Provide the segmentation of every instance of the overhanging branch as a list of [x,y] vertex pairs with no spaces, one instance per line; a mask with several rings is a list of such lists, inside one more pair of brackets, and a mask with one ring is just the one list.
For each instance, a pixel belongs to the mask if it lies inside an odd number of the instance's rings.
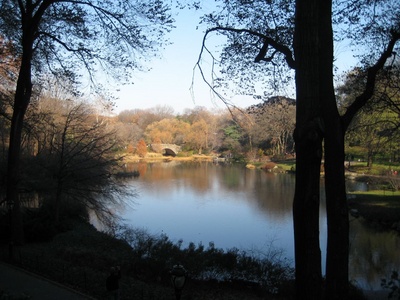
[[[258,32],[246,29],[239,29],[228,27],[223,27],[219,26],[210,29],[206,31],[203,37],[201,48],[197,61],[193,69],[192,82],[190,90],[193,90],[194,84],[194,74],[197,67],[200,72],[201,76],[203,80],[209,87],[216,97],[220,99],[227,107],[228,107],[229,111],[231,106],[236,107],[227,100],[224,96],[217,92],[213,84],[214,77],[213,76],[211,82],[207,79],[202,68],[201,63],[202,58],[205,51],[210,55],[213,61],[212,64],[212,75],[214,75],[214,64],[216,60],[212,53],[206,46],[206,41],[209,34],[213,32],[222,31],[234,32],[239,34],[244,33],[255,36],[259,38],[263,41],[263,45],[258,54],[255,58],[255,62],[265,61],[266,62],[271,62],[277,52],[282,53],[285,57],[286,62],[290,68],[295,68],[295,62],[293,58],[292,51],[286,46],[279,43],[273,39],[265,35]],[[267,51],[269,46],[276,50],[273,53],[270,57],[266,57]]]
[[270,46],[278,52],[283,54],[287,63],[290,68],[295,69],[295,62],[292,51],[286,46],[280,43],[264,34],[252,30],[246,29],[240,29],[228,27],[223,27],[219,26],[210,29],[206,31],[205,36],[206,38],[209,33],[217,31],[223,31],[239,33],[239,34],[244,33],[254,36],[259,37],[263,41],[263,45],[259,53],[255,59],[256,62],[262,61],[269,61],[272,59],[265,57],[268,47]]
[[357,97],[353,103],[349,106],[345,113],[342,117],[342,123],[345,131],[347,129],[351,122],[354,117],[357,113],[367,102],[373,95],[375,88],[376,82],[376,78],[379,71],[383,69],[384,66],[388,59],[392,56],[394,48],[396,44],[400,39],[400,31],[394,31],[393,29],[391,40],[390,40],[386,49],[381,55],[375,64],[367,69],[367,81],[363,93]]

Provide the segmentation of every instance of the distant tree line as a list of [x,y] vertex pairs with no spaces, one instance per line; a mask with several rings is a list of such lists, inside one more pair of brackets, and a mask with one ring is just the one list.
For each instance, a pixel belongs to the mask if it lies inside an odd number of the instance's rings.
[[259,104],[243,109],[238,108],[212,111],[202,107],[197,107],[193,109],[186,109],[182,114],[175,114],[172,108],[164,106],[148,109],[139,109],[125,110],[118,114],[115,125],[118,129],[118,139],[121,143],[121,147],[134,150],[140,141],[145,141],[146,144],[157,143],[180,145],[185,153],[208,154],[212,153],[221,155],[228,154],[240,157],[247,155],[254,158],[265,155],[282,157],[287,153],[293,152],[293,142],[292,133],[294,128],[295,110],[295,100],[283,97],[274,97]]
[[[136,149],[139,142],[152,143],[172,143],[180,145],[188,153],[201,154],[218,153],[256,159],[266,155],[277,158],[281,158],[294,153],[293,131],[295,127],[296,100],[285,97],[276,96],[264,99],[260,98],[260,103],[241,109],[211,111],[203,107],[197,107],[193,109],[187,109],[181,114],[175,114],[173,108],[166,106],[160,106],[149,109],[139,109],[125,110],[119,113],[115,121],[121,148]],[[393,162],[398,162],[400,158],[400,127],[399,64],[395,64],[385,71],[392,73],[388,76],[381,76],[378,82],[378,89],[370,104],[363,109],[352,122],[346,136],[346,152],[348,159],[358,159],[366,161],[370,168],[374,161]],[[336,89],[338,108],[344,110],[349,105],[357,93],[357,83],[360,89],[363,83],[359,81],[361,70],[355,69],[343,75],[343,82]],[[392,79],[397,76],[397,81]]]

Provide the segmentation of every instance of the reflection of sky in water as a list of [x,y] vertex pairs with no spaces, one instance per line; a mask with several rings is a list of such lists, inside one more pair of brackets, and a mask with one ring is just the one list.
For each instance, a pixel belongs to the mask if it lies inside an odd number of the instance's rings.
[[293,239],[291,215],[289,213],[286,219],[281,219],[277,222],[258,209],[257,204],[246,201],[246,193],[221,189],[217,181],[206,192],[198,193],[189,185],[179,184],[176,180],[172,180],[167,193],[158,187],[156,182],[143,184],[139,181],[138,188],[141,192],[139,197],[135,200],[138,204],[134,206],[133,210],[127,210],[123,216],[133,226],[146,228],[153,234],[165,233],[174,241],[182,239],[186,246],[189,242],[202,243],[207,247],[210,242],[214,242],[216,247],[225,249],[235,247],[246,250],[263,248],[271,243],[278,248],[285,248],[285,252],[288,257],[293,258]]
[[[294,256],[292,210],[292,205],[294,190],[294,177],[290,175],[275,175],[256,170],[248,170],[238,166],[218,166],[200,164],[190,168],[177,165],[165,168],[153,166],[147,169],[146,175],[132,181],[132,185],[139,191],[139,197],[134,200],[136,203],[132,208],[126,209],[122,215],[126,222],[136,227],[145,228],[152,234],[164,233],[173,241],[183,240],[183,245],[187,246],[190,242],[207,246],[213,241],[216,247],[224,249],[236,247],[242,250],[265,253],[272,250],[283,250],[282,258],[287,258],[292,261]],[[399,237],[390,237],[365,227],[358,221],[351,221],[351,230],[350,277],[355,280],[365,289],[379,289],[380,280],[389,268],[397,267],[399,271],[400,259],[395,249],[399,249]],[[326,241],[326,221],[324,197],[322,197],[320,213],[320,225],[322,264],[325,273]],[[364,189],[366,184],[351,182],[347,184],[349,190]],[[372,254],[371,250],[379,254]]]

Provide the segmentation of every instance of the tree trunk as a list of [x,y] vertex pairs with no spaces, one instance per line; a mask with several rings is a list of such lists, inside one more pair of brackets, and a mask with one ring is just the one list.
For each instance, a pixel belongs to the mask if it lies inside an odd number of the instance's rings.
[[349,235],[349,224],[345,185],[344,166],[344,133],[340,131],[341,125],[337,118],[334,120],[326,118],[327,124],[326,128],[325,149],[325,180],[328,236],[327,241],[326,276],[326,287],[327,299],[347,299],[348,295],[348,287],[349,283],[348,276]]
[[23,123],[25,112],[31,96],[32,87],[30,79],[28,80],[26,76],[26,70],[22,70],[24,66],[22,64],[20,75],[17,84],[13,113],[11,121],[10,138],[8,155],[6,197],[8,202],[12,208],[11,234],[13,242],[17,244],[23,244],[24,240],[22,215],[21,210],[21,206],[19,198],[19,177],[20,167],[21,145],[21,139],[23,127]]
[[32,40],[31,28],[28,27],[24,28],[23,42],[22,40],[23,51],[18,79],[16,89],[14,101],[13,113],[11,121],[10,136],[8,155],[7,174],[6,197],[8,202],[12,208],[11,230],[12,242],[19,244],[23,244],[24,240],[23,223],[22,219],[21,206],[19,198],[19,176],[20,168],[21,146],[21,140],[23,128],[24,117],[31,98],[32,91],[31,72],[32,46]]
[[369,150],[368,149],[367,156],[367,166],[368,168],[372,168],[373,162],[373,151]]
[[[319,129],[315,122],[315,125],[310,125],[308,129],[303,128],[304,132],[302,136],[296,134],[296,178],[295,193],[293,207],[293,213],[295,244],[296,291],[296,299],[321,299],[321,285],[322,281],[321,260],[321,255],[319,243],[319,233],[320,171],[321,155],[322,151],[321,146],[321,134]],[[296,131],[302,130],[297,127]]]
[[20,151],[20,147],[22,127],[22,114],[14,108],[11,124],[9,147],[8,155],[7,174],[6,197],[8,203],[12,210],[11,213],[11,242],[19,245],[24,243],[23,225],[18,188],[19,182]]
[[293,210],[295,250],[296,286],[296,299],[321,299],[321,286],[322,282],[321,257],[319,242],[319,213],[320,191],[320,169],[322,153],[322,135],[320,115],[318,81],[319,83],[319,71],[318,51],[319,47],[318,32],[318,24],[319,0],[297,0],[296,5],[296,10],[294,46],[296,65],[296,97],[297,101],[296,114],[296,128],[294,134],[296,145],[296,180]]
[[326,299],[347,299],[348,295],[348,266],[349,244],[349,225],[346,195],[344,169],[345,154],[344,143],[344,130],[341,122],[341,118],[337,109],[336,101],[333,83],[333,36],[331,14],[332,16],[332,1],[328,0],[321,1],[320,12],[320,28],[319,35],[322,42],[320,46],[321,51],[320,56],[320,94],[321,108],[325,133],[324,138],[325,162],[325,183],[327,218],[327,247],[326,270]]

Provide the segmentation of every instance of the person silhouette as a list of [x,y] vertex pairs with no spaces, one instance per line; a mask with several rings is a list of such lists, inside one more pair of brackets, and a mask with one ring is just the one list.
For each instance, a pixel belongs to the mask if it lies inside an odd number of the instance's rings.
[[119,300],[119,281],[121,277],[121,271],[119,266],[115,267],[111,267],[109,276],[107,278],[106,283],[106,287],[110,297],[110,299],[117,300]]

